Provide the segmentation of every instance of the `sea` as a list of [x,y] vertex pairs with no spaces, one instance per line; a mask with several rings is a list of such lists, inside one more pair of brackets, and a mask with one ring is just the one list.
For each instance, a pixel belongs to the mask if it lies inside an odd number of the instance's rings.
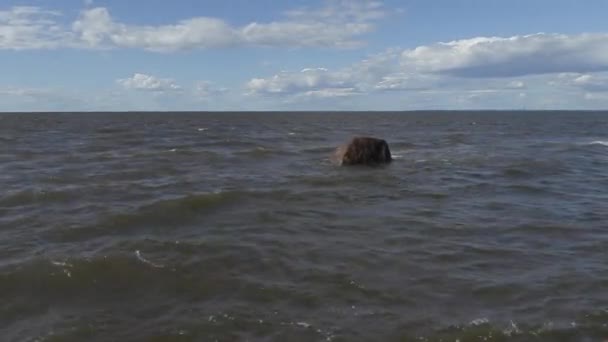
[[[608,341],[608,112],[578,111],[425,111],[417,112],[378,112],[0,113],[0,341],[11,341],[586,341]],[[355,136],[374,136],[388,141],[394,160],[386,166],[339,166],[332,162],[333,150]]]

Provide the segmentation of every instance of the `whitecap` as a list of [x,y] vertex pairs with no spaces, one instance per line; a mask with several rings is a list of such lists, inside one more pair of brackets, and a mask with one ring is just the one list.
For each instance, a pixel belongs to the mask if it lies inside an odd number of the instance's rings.
[[401,150],[395,150],[391,151],[391,157],[394,159],[401,159],[405,157],[405,154],[411,153],[414,151],[410,149],[403,149]]
[[51,264],[58,267],[62,267],[63,268],[63,272],[67,277],[71,277],[71,273],[69,269],[67,268],[72,267],[72,265],[66,262],[59,261],[55,261],[51,260]]
[[479,318],[472,320],[469,324],[469,325],[474,326],[478,326],[480,325],[489,323],[489,320],[486,318]]
[[510,326],[507,328],[503,330],[503,333],[508,336],[510,336],[516,334],[520,334],[521,332],[521,331],[517,325],[516,323],[511,320],[510,322]]
[[296,325],[304,328],[310,328],[311,326],[312,325],[306,322],[297,322]]
[[156,264],[144,258],[141,254],[139,250],[137,250],[136,249],[135,254],[138,260],[151,266],[157,268],[164,268],[164,265]]
[[598,145],[607,146],[608,148],[608,141],[604,140],[605,141],[599,140],[595,140],[597,141],[593,141],[587,144],[590,145]]
[[61,267],[72,266],[66,262],[58,261],[51,261],[51,263],[52,265]]

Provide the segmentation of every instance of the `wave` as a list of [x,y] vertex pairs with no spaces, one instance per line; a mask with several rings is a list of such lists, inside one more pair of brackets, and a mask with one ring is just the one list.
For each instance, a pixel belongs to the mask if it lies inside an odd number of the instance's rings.
[[212,208],[216,208],[223,205],[229,204],[250,194],[245,191],[219,191],[199,194],[192,194],[176,198],[157,201],[149,205],[139,208],[134,215],[129,214],[117,216],[113,218],[119,220],[123,218],[134,217],[139,217],[140,215],[165,217],[172,214],[182,214],[195,213],[201,210]]
[[396,149],[391,147],[391,155],[393,159],[402,159],[407,155],[417,153],[413,145],[410,147]]
[[261,158],[268,157],[276,155],[289,155],[293,154],[287,151],[275,149],[261,146],[256,147],[251,149],[234,152],[233,155],[240,156],[256,158]]
[[[469,321],[443,322],[430,319],[423,321],[399,313],[408,303],[387,295],[392,303],[382,307],[353,302],[350,294],[334,297],[328,301],[324,291],[319,292],[284,280],[276,281],[266,276],[286,266],[281,257],[267,259],[261,249],[243,244],[174,244],[172,248],[158,241],[163,250],[149,253],[134,251],[84,258],[38,258],[26,263],[0,268],[0,298],[5,306],[0,311],[4,323],[15,328],[22,319],[30,320],[30,333],[40,333],[39,322],[46,319],[43,330],[55,330],[52,340],[78,340],[75,331],[89,328],[90,338],[102,340],[155,340],[160,336],[170,340],[207,340],[211,339],[228,340],[236,334],[246,336],[255,333],[260,340],[310,340],[451,341],[601,341],[608,335],[608,310],[594,309],[573,312],[568,320],[557,322],[516,318],[511,321],[495,321],[483,316]],[[340,283],[368,296],[386,295],[349,280],[348,276],[332,273],[321,279],[329,288]],[[61,329],[65,316],[47,316],[49,307],[77,309],[81,318],[72,321],[68,329]],[[105,308],[117,316],[114,320],[95,320],[98,311],[91,309]],[[168,255],[172,252],[181,254],[179,258],[159,258],[159,254]],[[192,252],[205,251],[205,255],[193,262]],[[135,313],[149,318],[130,321],[128,317]],[[331,305],[332,315],[325,318],[315,318],[327,311]],[[265,272],[263,279],[255,278],[256,272]],[[302,307],[306,309],[304,316],[300,316]],[[191,314],[198,315],[197,319],[191,319]],[[348,292],[339,286],[340,292]]]
[[114,135],[120,133],[130,133],[130,131],[128,127],[102,127],[95,130],[95,133],[102,134]]
[[0,198],[0,207],[18,207],[32,204],[56,202],[61,202],[68,201],[74,197],[74,194],[67,191],[30,190],[24,190],[22,191],[15,192]]
[[0,269],[0,297],[9,298],[14,295],[26,293],[34,297],[59,296],[71,296],[72,291],[87,292],[90,286],[100,289],[106,286],[117,288],[118,283],[131,284],[130,287],[139,283],[143,285],[147,282],[154,272],[168,272],[165,270],[156,268],[138,261],[136,257],[129,256],[125,254],[92,258],[79,258],[63,260],[53,260],[37,258],[28,262],[14,265]]
[[225,139],[216,138],[210,141],[201,142],[201,146],[206,147],[233,148],[244,147],[248,148],[257,141],[247,140]]
[[145,205],[128,212],[111,214],[102,217],[100,221],[92,224],[75,227],[54,230],[48,233],[50,239],[62,241],[75,241],[107,235],[134,233],[144,227],[148,228],[157,227],[174,227],[192,222],[199,218],[221,212],[250,199],[259,199],[264,197],[284,194],[280,191],[263,192],[259,191],[240,191],[236,190],[224,191],[219,191],[188,195],[170,199],[159,200],[153,203]]
[[511,162],[503,167],[503,175],[509,178],[522,178],[543,176],[556,175],[562,173],[567,170],[565,162],[561,160],[543,160],[527,159],[527,158]]
[[302,149],[301,152],[304,153],[316,153],[314,154],[320,153],[324,153],[326,154],[331,153],[336,150],[337,147],[338,149],[338,146],[310,146],[312,147],[307,147]]
[[158,268],[162,268],[166,267],[164,265],[155,263],[143,257],[140,251],[136,249],[135,254],[138,260],[153,267]]
[[486,318],[479,318],[472,321],[467,324],[455,325],[428,334],[424,334],[415,338],[407,335],[401,336],[401,340],[410,341],[491,341],[603,341],[608,334],[608,310],[603,310],[588,314],[584,314],[579,319],[573,320],[566,326],[565,324],[558,326],[550,321],[539,324],[511,321],[505,324],[493,323]]
[[597,140],[583,139],[561,138],[563,139],[539,139],[525,145],[525,147],[537,150],[542,150],[548,153],[577,151],[584,150],[594,146],[599,147],[608,147],[608,140],[596,139]]
[[145,225],[153,225],[153,226],[184,222],[196,216],[207,213],[211,210],[217,211],[223,207],[231,205],[248,196],[249,192],[237,191],[217,191],[215,192],[189,195],[172,199],[164,200],[160,200],[151,204],[143,206],[131,212],[113,215],[106,218],[100,225],[103,227],[131,227]]
[[[201,311],[193,308],[190,314],[197,313],[202,315],[197,319],[176,317],[169,314],[154,317],[147,320],[112,320],[98,321],[93,318],[76,320],[67,328],[52,332],[52,341],[64,341],[81,340],[83,336],[100,338],[98,340],[157,340],[184,341],[235,340],[236,336],[254,336],[254,340],[301,341],[421,341],[429,342],[448,341],[593,341],[605,341],[607,330],[605,313],[592,314],[584,321],[573,321],[566,327],[555,327],[553,323],[530,324],[511,321],[503,324],[493,323],[485,318],[476,319],[471,322],[433,330],[427,333],[415,333],[419,328],[396,327],[391,329],[381,329],[377,325],[378,320],[400,321],[394,315],[370,312],[358,313],[359,309],[353,306],[346,311],[353,315],[346,327],[339,324],[336,316],[333,320],[323,320],[313,316],[277,311],[271,313],[259,308],[260,304],[252,307],[239,308],[234,306]],[[423,326],[433,322],[424,321],[417,324]]]

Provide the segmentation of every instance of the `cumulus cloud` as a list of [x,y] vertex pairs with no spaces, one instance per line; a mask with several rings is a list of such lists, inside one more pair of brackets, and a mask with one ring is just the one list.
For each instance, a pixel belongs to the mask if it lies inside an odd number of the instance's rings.
[[571,72],[579,73],[608,70],[608,33],[569,35],[540,33],[531,35],[515,36],[506,38],[496,37],[479,37],[419,47],[403,51],[401,58],[401,64],[404,69],[418,72],[443,74],[461,77],[476,77],[480,78],[495,77],[509,77],[526,75]]
[[141,91],[163,92],[172,91],[178,91],[182,90],[181,86],[177,85],[173,80],[169,79],[164,79],[149,75],[139,73],[135,73],[132,77],[124,79],[117,80],[117,83],[123,86],[124,88],[129,89]]
[[365,85],[357,74],[351,73],[347,70],[331,71],[325,68],[306,68],[298,72],[282,72],[271,77],[265,78],[255,78],[251,80],[245,85],[249,95],[270,95],[291,96],[295,98],[309,98],[314,97],[319,98],[342,97],[361,94]]
[[345,74],[331,72],[325,68],[307,68],[297,72],[282,72],[269,78],[255,78],[249,81],[246,86],[249,91],[253,93],[278,94],[290,94],[301,93],[320,90],[328,88],[338,89],[343,88],[352,88],[352,83],[347,78]]
[[119,23],[114,20],[106,8],[98,7],[84,10],[78,20],[73,23],[72,28],[77,33],[81,40],[91,47],[110,48],[114,47],[139,48],[155,51],[166,51],[202,47],[210,48],[217,47],[223,47],[236,44],[238,40],[236,33],[231,27],[220,19],[200,17],[184,20],[174,25],[154,26],[136,26]]
[[360,37],[374,29],[374,22],[385,16],[385,10],[380,2],[361,0],[326,0],[323,8],[302,8],[286,12],[280,20],[268,22],[252,22],[242,26],[235,26],[219,18],[205,17],[194,17],[164,25],[134,25],[120,22],[114,19],[106,7],[91,7],[93,2],[87,0],[78,18],[68,27],[61,26],[56,19],[62,14],[56,11],[50,11],[37,7],[14,7],[6,11],[0,11],[0,49],[37,49],[63,47],[84,48],[133,48],[164,52],[188,49],[222,48],[234,46],[307,47],[352,48],[364,44]]
[[390,50],[374,55],[350,66],[334,71],[322,67],[312,68],[305,68],[300,71],[294,72],[284,71],[269,77],[251,79],[245,86],[249,94],[268,95],[277,95],[301,97],[339,97],[350,96],[368,92],[376,89],[377,84],[393,73],[398,71],[397,56],[396,51]]

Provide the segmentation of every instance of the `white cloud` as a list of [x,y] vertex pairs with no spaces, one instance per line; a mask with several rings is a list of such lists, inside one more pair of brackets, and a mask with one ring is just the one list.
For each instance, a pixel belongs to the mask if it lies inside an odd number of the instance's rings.
[[93,47],[99,46],[114,29],[114,24],[107,9],[103,8],[93,8],[82,12],[81,17],[73,23],[72,28],[79,36],[82,41]]
[[572,82],[574,85],[580,87],[585,90],[591,92],[608,92],[608,75],[599,75],[601,76],[596,75],[584,74],[586,75],[581,75],[575,78]]
[[71,26],[83,42],[87,43],[89,47],[106,48],[120,47],[131,48],[140,48],[153,51],[170,51],[182,49],[202,47],[210,48],[215,47],[223,47],[236,44],[238,40],[236,32],[227,24],[220,19],[199,17],[185,20],[173,25],[155,26],[132,26],[115,22],[106,8],[100,7],[82,11],[79,19]]
[[433,75],[412,74],[404,73],[393,73],[383,76],[381,80],[375,84],[374,89],[380,91],[416,91],[429,90],[439,82],[439,78]]
[[540,33],[536,34],[505,38],[497,37],[479,37],[419,47],[403,52],[401,58],[402,67],[406,70],[427,73],[437,73],[462,77],[507,77],[538,74],[569,72],[587,72],[608,70],[608,33],[569,35]]
[[581,89],[587,92],[608,92],[608,75],[607,71],[602,73],[583,74],[577,73],[565,73],[559,74],[553,79],[548,82],[548,85],[555,87],[564,87]]
[[510,81],[506,86],[507,89],[522,89],[526,88],[526,84],[522,81]]
[[249,94],[258,95],[273,95],[292,96],[301,98],[314,97],[342,97],[355,95],[379,89],[377,85],[384,81],[392,73],[398,71],[397,53],[391,49],[386,52],[374,55],[369,58],[345,68],[336,71],[332,71],[326,68],[305,68],[298,72],[289,72],[285,71],[266,78],[253,78],[245,86]]
[[132,77],[124,79],[117,80],[117,83],[128,89],[143,91],[163,92],[170,91],[178,91],[182,90],[181,86],[177,85],[173,80],[169,79],[163,79],[159,78],[149,75],[139,73],[135,73]]
[[384,17],[385,13],[382,3],[373,1],[347,0],[330,0],[325,7],[318,9],[311,9],[305,8],[286,12],[286,20],[268,23],[252,23],[240,29],[240,35],[246,42],[254,45],[279,46],[297,46],[304,47],[319,46],[324,47],[347,48],[361,46],[363,42],[355,38],[372,31],[374,27],[373,22]]
[[133,48],[164,52],[188,49],[220,48],[234,46],[307,47],[350,48],[362,45],[361,36],[372,31],[374,27],[374,22],[384,17],[385,12],[381,3],[362,0],[326,0],[323,8],[303,8],[287,12],[280,20],[268,22],[254,22],[241,26],[234,26],[219,18],[205,17],[192,17],[174,23],[163,25],[133,25],[116,21],[105,7],[91,8],[93,1],[85,0],[85,8],[70,27],[64,27],[56,20],[62,13],[55,11],[50,11],[37,7],[13,7],[6,11],[0,11],[0,49],[38,49],[62,47],[81,48]]
[[382,1],[350,0],[329,0],[324,8],[317,9],[303,8],[287,11],[286,17],[301,21],[305,21],[313,19],[322,20],[339,23],[340,22],[363,22],[375,20],[383,18],[386,14]]
[[347,97],[362,94],[354,88],[322,88],[324,89],[306,91],[301,93],[294,97],[294,99],[303,98],[326,98]]
[[33,6],[17,6],[4,11],[0,11],[0,50],[5,49],[21,50],[30,49],[46,49],[55,48],[61,46],[69,45],[72,39],[73,35],[62,27],[57,20],[61,15],[59,12],[46,10]]
[[336,89],[343,88],[352,88],[352,84],[346,75],[341,73],[331,72],[325,68],[307,68],[297,72],[283,72],[268,78],[254,78],[247,83],[246,88],[253,93],[278,94],[290,94],[301,93],[320,90],[328,88]]

